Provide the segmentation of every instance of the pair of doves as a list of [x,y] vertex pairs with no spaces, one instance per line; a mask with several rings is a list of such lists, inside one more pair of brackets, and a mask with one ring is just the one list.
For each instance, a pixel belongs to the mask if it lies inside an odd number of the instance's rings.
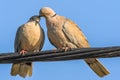
[[[19,27],[17,31],[14,44],[15,52],[19,52],[20,54],[24,54],[26,52],[38,52],[42,49],[44,42],[44,36],[45,38],[44,32],[39,23],[40,19],[40,17],[44,17],[46,20],[47,31],[49,40],[55,47],[60,49],[75,48],[89,48],[90,46],[86,38],[80,28],[74,22],[69,19],[59,15],[55,13],[55,11],[48,7],[44,7],[40,9],[40,11],[39,16],[32,16],[27,23],[24,24]],[[17,74],[21,76],[21,77],[32,76],[32,62],[28,63],[14,63],[12,66],[11,70],[11,74],[12,76],[16,76]],[[95,58],[90,58],[88,59],[84,59],[85,61],[90,67],[98,76],[102,77],[109,74],[109,71]]]

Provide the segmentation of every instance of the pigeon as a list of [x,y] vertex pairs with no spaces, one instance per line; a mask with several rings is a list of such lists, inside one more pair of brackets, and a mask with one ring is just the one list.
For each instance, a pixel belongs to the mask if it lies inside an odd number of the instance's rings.
[[[44,17],[46,21],[47,31],[47,33],[50,43],[53,45],[58,49],[65,49],[65,50],[73,48],[88,48],[90,47],[89,43],[87,39],[78,25],[71,20],[67,18],[66,18],[63,16],[61,16],[57,14],[56,13],[54,10],[49,7],[45,7],[41,8],[39,13],[40,17]],[[84,59],[84,60],[88,65],[98,76],[102,77],[108,75],[110,72],[102,65],[98,59],[94,58],[86,58],[88,59]]]
[[[39,23],[40,19],[40,16],[34,15],[36,16],[33,16],[29,19],[27,23],[24,24],[19,27],[16,33],[16,35],[14,43],[14,51],[17,52],[22,55],[25,55],[25,53],[30,52],[38,52],[42,49],[44,42],[44,31],[41,27]],[[32,76],[32,62],[26,62],[28,63],[23,62],[21,63],[14,63],[12,64],[11,73],[12,76],[16,76],[17,74],[22,77],[25,78],[27,76]]]

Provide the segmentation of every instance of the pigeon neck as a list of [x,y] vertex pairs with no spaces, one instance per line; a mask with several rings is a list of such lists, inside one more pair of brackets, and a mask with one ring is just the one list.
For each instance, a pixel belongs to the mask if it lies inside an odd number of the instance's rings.
[[52,16],[50,17],[55,17],[57,14],[56,13]]
[[36,24],[39,24],[39,21],[35,21]]

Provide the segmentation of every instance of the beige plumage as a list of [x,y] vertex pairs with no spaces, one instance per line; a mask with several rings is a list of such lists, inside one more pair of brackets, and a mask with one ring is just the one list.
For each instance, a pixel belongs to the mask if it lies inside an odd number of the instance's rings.
[[[24,51],[31,52],[36,52],[42,49],[44,42],[44,32],[39,23],[40,17],[41,16],[32,16],[26,24],[21,25],[18,29],[16,34],[14,46],[15,52],[19,52],[19,54],[22,50],[23,52],[24,54]],[[26,77],[27,75],[30,76],[32,75],[32,62],[28,63],[14,63],[12,66],[11,70],[11,74],[12,76],[16,76],[17,74],[21,76],[22,77]]]
[[[62,16],[60,16],[54,12],[51,8],[47,7],[42,7],[44,8],[41,8],[40,12],[40,16],[43,17],[45,17],[46,21],[46,23],[48,31],[48,37],[50,41],[56,48],[60,48],[60,49],[64,47],[75,48],[86,48],[90,47],[90,46],[86,38],[79,27],[72,21],[71,20],[66,18]],[[95,58],[91,58],[89,59],[85,59],[85,61],[90,67],[98,76],[102,77],[109,74],[109,71]]]

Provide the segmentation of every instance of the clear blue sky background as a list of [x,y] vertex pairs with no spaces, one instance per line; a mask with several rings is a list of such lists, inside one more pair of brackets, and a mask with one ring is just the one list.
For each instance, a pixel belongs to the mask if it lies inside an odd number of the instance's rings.
[[[17,28],[22,24],[28,21],[29,18],[33,15],[35,15],[39,13],[40,8],[47,6],[52,8],[60,15],[62,15],[68,18],[69,18],[75,22],[80,26],[84,33],[87,37],[92,47],[96,47],[115,46],[119,46],[120,44],[120,0],[1,0],[0,3],[0,53],[7,52],[13,52],[14,50],[14,40]],[[33,73],[32,77],[27,77],[24,79],[18,76],[14,77],[10,75],[10,72],[11,64],[0,64],[0,80],[119,80],[120,78],[120,58],[107,58],[105,59],[100,59],[101,62],[110,70],[111,74],[103,78],[99,78],[86,64],[83,60],[66,61],[58,62],[35,62],[34,65]],[[42,50],[47,50],[52,49],[55,47],[51,45],[46,36],[45,43],[45,44]],[[41,25],[44,29],[46,33],[46,28],[45,19],[41,17]]]

